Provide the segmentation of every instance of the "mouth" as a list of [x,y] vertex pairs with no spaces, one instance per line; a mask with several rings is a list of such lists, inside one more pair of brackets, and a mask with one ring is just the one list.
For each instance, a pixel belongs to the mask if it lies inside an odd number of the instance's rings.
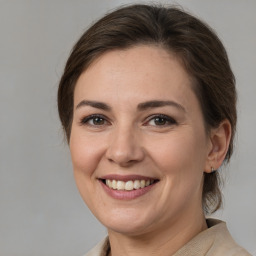
[[142,190],[152,186],[161,180],[155,178],[137,175],[129,175],[125,176],[119,175],[107,175],[105,176],[98,179],[98,180],[109,189],[119,191],[127,191]]
[[113,179],[101,179],[101,183],[102,182],[109,188],[114,190],[125,191],[129,191],[142,189],[151,185],[158,182],[160,180],[148,179],[143,179],[139,180],[139,179],[134,180],[130,180],[126,181]]
[[152,190],[155,186],[160,180],[156,178],[143,176],[139,175],[120,175],[110,174],[112,175],[107,175],[103,177],[99,177],[98,180],[102,186],[104,191],[111,197],[115,199],[122,200],[130,200],[135,199],[142,196]]

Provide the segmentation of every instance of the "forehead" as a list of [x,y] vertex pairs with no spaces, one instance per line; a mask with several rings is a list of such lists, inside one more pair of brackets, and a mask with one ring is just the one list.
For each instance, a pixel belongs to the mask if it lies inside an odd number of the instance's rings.
[[99,57],[82,73],[77,82],[75,90],[75,101],[82,100],[83,97],[92,97],[96,96],[103,99],[110,99],[118,95],[119,97],[126,98],[132,97],[133,101],[138,96],[146,98],[149,97],[162,98],[167,100],[171,97],[179,97],[180,99],[190,97],[192,92],[192,80],[184,68],[176,55],[171,53],[160,47],[154,46],[137,46],[123,50],[115,50],[107,52]]

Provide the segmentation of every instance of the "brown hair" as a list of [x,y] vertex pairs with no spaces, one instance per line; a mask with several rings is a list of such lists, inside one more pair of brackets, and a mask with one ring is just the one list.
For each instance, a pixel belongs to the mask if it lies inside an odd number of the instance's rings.
[[[232,133],[230,145],[225,160],[229,160],[233,150],[233,141],[236,124],[236,98],[235,79],[229,64],[227,54],[223,45],[213,30],[200,20],[178,8],[138,4],[140,5],[132,5],[120,8],[106,15],[89,28],[82,36],[75,45],[66,64],[64,72],[60,81],[58,93],[58,107],[60,119],[68,141],[70,136],[73,116],[73,96],[74,90],[77,80],[83,71],[96,59],[105,52],[115,49],[125,49],[137,45],[157,45],[162,47],[178,56],[187,71],[195,81],[193,87],[200,103],[204,118],[206,130],[207,132],[211,128],[216,127],[225,119],[230,121],[232,129]],[[205,173],[202,199],[205,212],[214,212],[221,206],[222,198],[219,186],[219,180],[218,171],[210,174]]]

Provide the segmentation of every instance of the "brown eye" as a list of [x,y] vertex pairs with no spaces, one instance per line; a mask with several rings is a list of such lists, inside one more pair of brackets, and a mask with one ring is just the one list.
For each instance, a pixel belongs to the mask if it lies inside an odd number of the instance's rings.
[[164,125],[168,122],[167,121],[165,118],[161,117],[157,117],[153,119],[155,120],[154,121],[155,125]]
[[94,124],[92,125],[103,125],[105,121],[103,118],[99,117],[95,117],[90,121]]
[[108,123],[107,119],[103,116],[99,115],[90,115],[90,116],[83,118],[80,123],[81,123],[81,125],[98,126],[102,126],[108,124]]
[[147,125],[154,126],[170,126],[178,123],[172,118],[168,116],[161,114],[157,115],[156,115],[149,119],[149,122],[148,120]]

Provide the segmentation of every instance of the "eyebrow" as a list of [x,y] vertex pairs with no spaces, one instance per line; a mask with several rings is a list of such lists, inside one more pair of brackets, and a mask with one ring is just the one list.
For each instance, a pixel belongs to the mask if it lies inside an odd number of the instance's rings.
[[[153,101],[149,101],[141,103],[138,104],[137,108],[139,111],[143,111],[151,108],[155,108],[167,106],[172,106],[177,108],[183,111],[184,112],[186,112],[185,108],[181,105],[178,103],[174,101],[169,101],[155,100],[151,100]],[[80,108],[84,106],[90,106],[99,109],[107,111],[111,111],[111,107],[105,103],[96,101],[82,100],[76,107],[76,109]]]
[[112,108],[108,105],[104,103],[95,101],[82,100],[76,107],[76,109],[77,109],[84,106],[89,106],[100,109],[108,111],[112,110],[110,109]]
[[181,105],[178,103],[174,101],[166,101],[156,100],[152,100],[154,101],[149,101],[142,103],[138,104],[138,110],[142,111],[147,109],[161,107],[168,106],[172,106],[177,108],[183,111],[184,112],[186,112],[185,108]]

